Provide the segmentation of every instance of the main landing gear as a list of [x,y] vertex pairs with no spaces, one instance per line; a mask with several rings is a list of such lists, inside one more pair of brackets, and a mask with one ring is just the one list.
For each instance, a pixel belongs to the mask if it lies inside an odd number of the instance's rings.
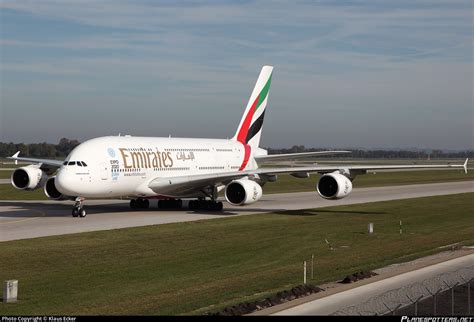
[[84,199],[79,197],[78,196],[75,200],[75,203],[73,207],[72,214],[73,217],[79,217],[83,218],[86,217],[86,213],[87,214],[83,206]]
[[205,198],[201,198],[194,200],[189,201],[189,210],[217,211],[219,212],[223,210],[223,203],[217,201],[218,195],[218,190],[216,186],[213,186],[206,189],[200,191],[211,200],[206,200]]
[[[188,204],[189,210],[220,211],[224,210],[223,209],[223,203],[212,200],[199,199],[195,200],[190,200]],[[166,199],[158,201],[158,209],[174,210],[178,210],[183,208],[183,203],[181,199]]]
[[130,200],[130,207],[133,209],[148,209],[150,204],[148,199],[138,198],[139,199],[134,199]]
[[[199,199],[196,200],[190,200],[188,204],[188,208],[193,211],[197,210],[212,211],[223,211],[223,203],[212,199],[211,200]],[[179,210],[183,208],[183,201],[180,199],[163,199],[158,201],[158,209],[169,210]],[[130,208],[135,209],[147,209],[150,207],[150,203],[148,199],[139,198],[130,200]]]
[[196,210],[215,211],[222,211],[223,209],[223,204],[222,202],[218,202],[214,200],[207,200],[200,199],[196,200],[191,200],[189,203],[189,209],[192,210]]
[[161,209],[166,209],[170,210],[175,209],[173,210],[181,209],[183,204],[181,199],[164,199],[158,201],[158,208]]

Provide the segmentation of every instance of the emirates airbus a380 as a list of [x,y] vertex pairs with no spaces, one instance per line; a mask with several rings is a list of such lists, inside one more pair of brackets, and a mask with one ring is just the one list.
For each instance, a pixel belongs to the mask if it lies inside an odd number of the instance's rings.
[[297,177],[306,178],[311,173],[322,174],[316,185],[317,194],[326,199],[340,199],[349,195],[352,189],[352,182],[356,175],[365,174],[368,170],[430,168],[463,168],[467,173],[467,161],[462,165],[418,165],[320,166],[277,168],[260,168],[262,164],[271,161],[294,160],[330,154],[347,153],[347,151],[329,151],[289,154],[267,155],[267,151],[258,147],[272,78],[273,66],[263,66],[235,135],[232,139],[208,139],[159,137],[108,136],[89,140],[76,147],[63,161],[28,158],[19,157],[19,151],[11,159],[30,162],[31,165],[19,168],[12,173],[11,180],[14,187],[25,190],[32,190],[43,187],[47,197],[54,200],[75,200],[72,216],[86,217],[86,212],[83,206],[85,198],[130,198],[130,208],[149,208],[149,199],[159,198],[158,208],[182,208],[182,198],[190,199],[188,208],[220,211],[223,207],[222,202],[217,201],[218,193],[223,190],[227,203],[240,206],[254,203],[262,197],[262,186],[267,182],[274,182],[279,174],[291,174]]

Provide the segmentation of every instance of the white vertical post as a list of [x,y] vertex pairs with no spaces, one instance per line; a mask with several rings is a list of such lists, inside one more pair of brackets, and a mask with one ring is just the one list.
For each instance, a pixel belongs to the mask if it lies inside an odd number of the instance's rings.
[[368,233],[371,234],[373,233],[374,229],[374,225],[373,223],[369,223],[368,226]]
[[304,261],[304,284],[306,284],[306,261]]
[[311,279],[314,279],[314,254],[312,254],[312,258],[311,269]]
[[18,280],[6,280],[5,282],[4,280],[3,297],[3,302],[8,303],[16,302],[17,301],[18,289]]
[[400,220],[400,225],[399,223],[400,231],[400,235],[402,235],[402,220]]

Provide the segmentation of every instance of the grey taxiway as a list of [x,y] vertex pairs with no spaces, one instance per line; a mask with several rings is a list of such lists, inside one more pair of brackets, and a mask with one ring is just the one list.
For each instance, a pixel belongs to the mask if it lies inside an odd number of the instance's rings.
[[401,199],[440,195],[474,192],[474,181],[460,182],[414,185],[362,188],[357,188],[347,197],[341,200],[325,200],[319,197],[315,191],[310,192],[275,194],[264,195],[261,200],[254,204],[243,207],[234,207],[227,204],[222,213],[200,212],[185,210],[176,211],[160,210],[156,209],[156,201],[148,210],[130,210],[127,200],[87,200],[85,204],[88,214],[86,218],[75,218],[71,217],[72,201],[0,201],[0,242],[13,240],[113,229],[211,219],[276,211],[303,209]]

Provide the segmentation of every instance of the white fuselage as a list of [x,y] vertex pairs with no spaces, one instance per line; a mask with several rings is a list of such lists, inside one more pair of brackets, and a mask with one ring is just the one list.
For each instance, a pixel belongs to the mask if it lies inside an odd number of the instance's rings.
[[[79,145],[71,152],[58,172],[56,179],[56,184],[59,191],[65,195],[97,198],[127,196],[160,197],[159,193],[148,188],[149,182],[158,178],[165,178],[246,170],[256,169],[257,165],[254,159],[254,153],[264,153],[264,150],[258,151],[251,150],[246,153],[244,145],[238,141],[217,139],[165,138],[121,136],[94,138]],[[185,196],[171,196],[175,197],[187,197]]]

